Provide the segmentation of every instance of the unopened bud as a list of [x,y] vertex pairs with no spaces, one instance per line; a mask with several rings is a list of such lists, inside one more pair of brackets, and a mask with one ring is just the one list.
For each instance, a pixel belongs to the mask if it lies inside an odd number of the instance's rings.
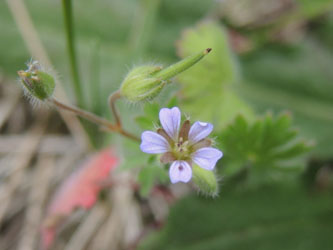
[[140,66],[135,68],[128,73],[123,82],[120,89],[121,95],[133,102],[137,102],[146,100],[150,100],[157,96],[163,88],[167,82],[158,78],[152,76],[152,74],[156,72],[161,70],[161,67],[153,65],[146,65]]
[[214,172],[212,171],[207,170],[200,167],[195,164],[194,163],[192,167],[193,175],[193,181],[201,193],[205,194],[205,195],[214,197],[217,196],[218,192],[218,182]]
[[28,69],[24,71],[22,70],[18,71],[18,74],[25,90],[30,95],[42,101],[44,101],[51,97],[54,91],[55,86],[55,82],[54,77],[44,71],[41,66],[37,61],[32,61],[32,62],[28,64]]
[[159,66],[151,65],[140,66],[135,68],[128,73],[123,82],[120,88],[120,92],[122,96],[133,102],[137,102],[141,101],[150,100],[157,96],[168,82],[173,77],[189,68],[195,64],[211,51],[211,49],[205,49],[205,50],[184,59],[163,69]]

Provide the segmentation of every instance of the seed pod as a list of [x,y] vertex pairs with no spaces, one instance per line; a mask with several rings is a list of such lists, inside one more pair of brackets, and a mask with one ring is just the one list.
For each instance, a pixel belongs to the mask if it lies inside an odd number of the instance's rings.
[[154,76],[164,80],[168,80],[191,67],[197,63],[198,62],[212,50],[211,48],[208,48],[196,54],[189,56],[178,62],[169,66],[166,68],[155,73],[154,72]]
[[199,61],[206,55],[211,51],[211,49],[207,49],[194,55],[188,57],[182,60],[163,69],[159,66],[153,65],[146,65],[137,67],[133,69],[128,73],[123,82],[120,88],[120,92],[123,97],[127,98],[130,102],[148,101],[152,99],[158,95],[166,84],[170,81],[171,78],[191,67]]

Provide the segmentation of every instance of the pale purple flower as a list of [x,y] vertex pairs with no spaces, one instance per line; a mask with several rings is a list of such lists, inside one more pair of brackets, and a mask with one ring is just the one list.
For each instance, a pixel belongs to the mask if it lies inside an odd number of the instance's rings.
[[215,148],[211,147],[212,141],[206,138],[213,130],[213,124],[197,121],[191,127],[189,119],[187,120],[181,125],[181,113],[178,107],[174,107],[170,109],[164,108],[160,109],[159,117],[162,128],[158,129],[157,132],[147,131],[143,132],[141,137],[142,141],[140,147],[143,152],[151,154],[163,154],[160,159],[162,163],[171,163],[169,170],[170,179],[172,183],[183,182],[188,183],[192,177],[192,164],[197,164],[198,166],[207,170],[213,170],[218,160],[223,156],[222,152]]

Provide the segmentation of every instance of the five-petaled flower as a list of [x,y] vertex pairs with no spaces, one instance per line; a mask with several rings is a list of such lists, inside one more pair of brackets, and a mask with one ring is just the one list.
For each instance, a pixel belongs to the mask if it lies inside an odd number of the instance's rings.
[[157,129],[157,133],[150,131],[143,132],[141,137],[142,141],[140,147],[143,152],[151,154],[163,154],[160,159],[163,164],[172,163],[169,169],[169,175],[172,183],[183,182],[187,183],[191,180],[192,174],[192,164],[196,164],[202,168],[209,170],[213,170],[217,161],[223,156],[222,152],[215,148],[211,147],[212,141],[206,137],[213,131],[213,124],[197,121],[191,126],[189,120],[186,120],[180,128],[181,118],[181,113],[178,107],[174,107],[170,109],[164,108],[160,109],[159,117],[162,128]]

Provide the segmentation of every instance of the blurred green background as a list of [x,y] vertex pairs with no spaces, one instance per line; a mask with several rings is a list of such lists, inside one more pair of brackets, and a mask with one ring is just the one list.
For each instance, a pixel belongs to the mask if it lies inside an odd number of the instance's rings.
[[[332,249],[333,211],[332,186],[333,180],[333,0],[327,0],[204,0],[112,0],[74,1],[74,14],[78,51],[79,70],[85,92],[86,105],[91,111],[107,115],[106,101],[109,94],[118,88],[126,72],[135,65],[151,61],[167,65],[192,52],[209,47],[213,48],[211,59],[207,59],[208,68],[198,66],[178,77],[184,99],[181,103],[187,112],[204,120],[213,121],[217,128],[225,128],[239,112],[251,121],[255,115],[262,116],[268,112],[275,114],[285,111],[291,114],[296,128],[304,138],[316,144],[304,160],[306,169],[295,178],[283,180],[278,184],[244,185],[241,174],[224,180],[223,161],[218,170],[222,177],[221,193],[217,199],[211,200],[198,196],[187,197],[175,205],[164,228],[148,237],[142,244],[143,249]],[[42,41],[67,92],[73,98],[73,94],[69,83],[70,77],[61,5],[61,1],[27,0],[26,4]],[[16,71],[23,68],[30,56],[5,1],[0,1],[0,70],[7,76],[16,77]],[[123,105],[122,109],[130,109],[127,121],[142,107]],[[99,88],[99,100],[91,97],[90,92],[92,88]],[[324,184],[319,177],[323,170],[327,169]],[[171,92],[180,89],[177,85],[170,88]],[[197,93],[206,92],[200,99]],[[223,135],[220,139],[223,146]]]

